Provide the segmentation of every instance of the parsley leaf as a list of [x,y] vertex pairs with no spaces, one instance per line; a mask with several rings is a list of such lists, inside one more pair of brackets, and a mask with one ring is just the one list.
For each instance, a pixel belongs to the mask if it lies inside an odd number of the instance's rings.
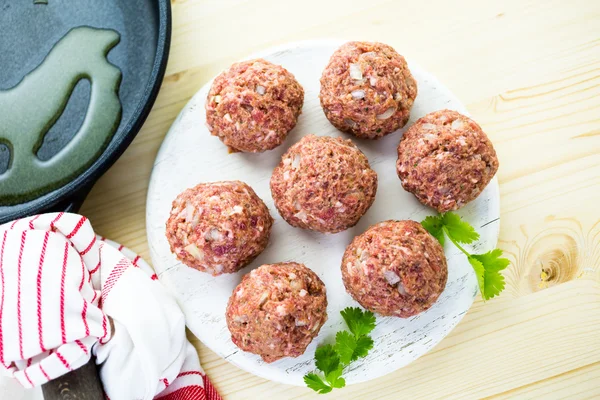
[[503,253],[501,249],[495,249],[490,252],[478,255],[472,255],[471,258],[473,258],[480,262],[484,267],[483,282],[483,287],[480,281],[480,288],[484,299],[490,299],[498,295],[505,288],[505,281],[503,275],[499,273],[506,268],[510,263],[508,259],[504,258],[500,258]]
[[428,216],[420,224],[433,236],[439,241],[443,247],[445,240],[443,226],[444,228],[443,218],[440,216]]
[[354,335],[357,338],[361,336],[369,334],[374,328],[376,319],[373,313],[369,311],[364,311],[357,307],[347,308],[341,311],[341,314],[347,325],[349,329]]
[[501,258],[502,252],[499,248],[484,254],[471,254],[460,245],[463,244],[470,244],[477,240],[481,237],[468,222],[462,220],[460,216],[451,212],[441,215],[428,217],[421,222],[422,226],[443,245],[446,235],[460,251],[466,255],[468,260],[475,272],[477,279],[479,288],[483,299],[488,300],[498,295],[505,288],[505,281],[500,271],[504,270],[509,264],[509,260],[505,258]]
[[485,280],[484,282],[485,269],[483,265],[479,260],[472,256],[469,256],[468,259],[469,262],[473,268],[477,277],[478,285],[483,298],[484,290],[484,286]]
[[332,387],[328,386],[322,379],[321,377],[314,373],[309,373],[304,376],[304,381],[308,387],[312,389],[320,394],[324,394],[328,393],[332,391]]
[[351,362],[367,355],[374,343],[372,338],[367,335],[374,329],[376,320],[374,314],[368,311],[364,311],[357,307],[353,308],[348,307],[340,312],[349,328],[350,332],[345,330],[337,333],[335,345],[325,345],[318,347],[315,353],[316,366],[323,374],[323,376],[314,372],[305,375],[304,380],[307,386],[320,394],[330,393],[334,388],[345,388],[346,382],[342,375],[344,370]]
[[357,346],[357,340],[350,332],[346,331],[339,331],[336,335],[336,340],[335,349],[339,355],[339,359],[343,364],[347,364],[351,362],[353,358],[354,353]]
[[327,374],[326,373],[326,378],[332,388],[343,388],[345,385],[345,379],[341,377],[341,376],[343,372],[343,367],[341,367],[331,372]]
[[340,359],[337,353],[332,345],[325,345],[317,348],[315,352],[316,367],[320,370],[324,372],[325,376],[329,373],[338,369],[340,364]]
[[475,241],[479,240],[480,236],[468,222],[462,220],[460,216],[451,212],[443,214],[442,219],[444,228],[448,234],[454,241],[465,244],[470,244]]
[[372,338],[369,336],[361,336],[357,341],[357,345],[354,351],[353,358],[352,360],[355,360],[359,358],[365,357],[368,353],[373,347],[374,343]]

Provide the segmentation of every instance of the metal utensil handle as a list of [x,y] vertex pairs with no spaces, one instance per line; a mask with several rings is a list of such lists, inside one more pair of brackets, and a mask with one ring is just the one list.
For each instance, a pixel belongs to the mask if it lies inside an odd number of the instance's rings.
[[102,385],[98,373],[94,357],[92,357],[88,363],[81,367],[47,383],[42,386],[43,395],[45,400],[106,400]]

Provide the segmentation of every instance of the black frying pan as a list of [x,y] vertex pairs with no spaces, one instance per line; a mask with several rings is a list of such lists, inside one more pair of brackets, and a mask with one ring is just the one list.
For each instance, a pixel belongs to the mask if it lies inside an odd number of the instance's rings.
[[[18,88],[24,77],[40,66],[59,42],[72,30],[84,26],[117,31],[121,40],[108,51],[107,60],[121,71],[121,79],[115,83],[121,105],[120,115],[111,115],[108,119],[114,118],[113,133],[94,149],[95,154],[87,162],[76,159],[83,150],[75,149],[74,164],[69,172],[65,172],[65,165],[50,174],[34,169],[13,179],[13,185],[3,185],[0,179],[0,223],[46,211],[77,211],[96,180],[109,168],[126,149],[140,129],[150,111],[162,82],[167,62],[171,29],[170,1],[164,0],[0,0],[0,105],[5,94],[12,88]],[[42,162],[62,154],[86,119],[87,112],[92,111],[90,83],[85,78],[75,84],[57,120],[46,121],[49,129],[31,151]],[[26,108],[9,98],[0,109],[0,158],[0,176],[16,165],[14,157],[16,151],[2,132],[2,127],[6,128],[6,121],[11,119],[14,127],[16,113],[23,113],[22,123],[7,136],[18,134],[35,135],[40,112],[47,104],[49,95],[39,85],[52,84],[54,80],[49,74],[38,78],[36,93],[28,99]],[[48,178],[48,185],[39,185],[25,194],[11,192],[16,183],[40,180],[41,174]],[[61,55],[63,59],[82,56],[83,52],[75,51]],[[106,120],[101,107],[96,112],[102,122]]]
[[[96,180],[114,163],[132,141],[147,117],[157,96],[166,68],[171,36],[170,0],[0,0],[0,105],[0,172],[1,176],[20,163],[13,156],[23,150],[13,148],[23,138],[15,135],[35,135],[43,119],[39,116],[51,103],[49,98],[57,91],[65,90],[66,95],[55,116],[45,121],[38,142],[26,136],[25,143],[35,143],[30,151],[42,163],[55,157],[77,139],[79,128],[84,126],[88,113],[95,112],[101,126],[106,120],[115,122],[105,140],[96,143],[97,147],[89,161],[78,159],[78,154],[84,152],[86,146],[75,149],[71,171],[65,171],[65,162],[58,170],[47,173],[33,169],[12,180],[26,186],[34,180],[37,185],[41,174],[47,178],[48,184],[13,197],[9,192],[20,185],[0,185],[0,223],[26,216],[49,211],[77,211]],[[108,62],[118,68],[120,76],[114,79],[114,92],[121,104],[118,113],[107,114],[105,105],[95,108],[89,99],[96,99],[93,86],[84,74],[73,80],[73,87],[48,90],[46,86],[58,84],[51,73],[38,75],[33,89],[12,98],[3,97],[12,89],[20,89],[30,73],[46,68],[49,57],[61,41],[75,29],[88,26],[97,30],[112,30],[118,33],[118,43],[112,43],[106,57]],[[45,385],[43,389],[45,399],[104,399],[93,359],[87,365]],[[68,68],[68,61],[83,59],[91,43],[73,51],[66,49],[55,61],[54,68]],[[10,121],[13,130],[7,132],[6,121]],[[20,114],[22,123],[14,117]],[[63,176],[60,180],[52,179],[59,175]],[[24,95],[28,97],[26,102],[21,101]]]

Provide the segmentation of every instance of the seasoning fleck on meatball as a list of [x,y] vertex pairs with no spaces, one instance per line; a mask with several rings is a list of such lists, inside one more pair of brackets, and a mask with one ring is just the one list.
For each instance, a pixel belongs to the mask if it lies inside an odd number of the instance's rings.
[[207,123],[212,135],[217,136],[234,152],[261,152],[275,148],[283,142],[289,132],[296,124],[302,108],[304,97],[304,90],[291,73],[284,68],[262,59],[257,59],[233,64],[230,68],[215,78],[205,103]]
[[404,189],[414,194],[420,202],[437,210],[441,213],[457,209],[478,197],[497,172],[499,164],[493,145],[477,123],[456,111],[442,110],[428,114],[420,119],[405,132],[398,148],[397,172]]
[[232,341],[241,349],[261,356],[263,360],[270,363],[284,357],[297,357],[303,354],[310,343],[317,335],[327,319],[327,302],[325,285],[315,273],[302,264],[290,262],[262,266],[246,275],[230,297],[226,312],[227,324],[232,336]]
[[410,72],[405,59],[390,46],[382,43],[370,42],[350,42],[341,46],[332,56],[321,77],[320,101],[326,116],[337,129],[353,134],[360,138],[373,139],[380,138],[402,127],[408,122],[412,106],[417,95],[417,84]]
[[371,169],[367,158],[351,141],[338,138],[307,135],[294,145],[282,156],[282,160],[273,172],[270,183],[272,195],[276,207],[283,218],[292,226],[326,233],[337,233],[355,225],[367,211],[374,201],[377,188],[377,176],[375,171]]
[[239,181],[228,181],[226,182],[203,183],[183,192],[174,200],[172,210],[166,225],[166,234],[172,252],[187,266],[216,275],[236,272],[254,260],[267,246],[273,221],[265,204],[247,184]]
[[406,318],[422,312],[430,308],[436,301],[445,288],[448,273],[446,259],[441,244],[418,223],[413,221],[385,221],[371,227],[365,232],[355,238],[345,251],[341,268],[344,285],[353,298],[365,308],[384,316],[395,316]]

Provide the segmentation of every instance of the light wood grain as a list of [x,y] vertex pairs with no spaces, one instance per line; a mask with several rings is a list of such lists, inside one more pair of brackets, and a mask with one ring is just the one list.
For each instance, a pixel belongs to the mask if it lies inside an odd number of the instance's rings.
[[[209,79],[232,62],[258,50],[289,41],[327,37],[385,41],[438,77],[463,101],[494,142],[502,165],[499,172],[502,212],[500,245],[513,263],[505,274],[509,286],[500,298],[484,303],[479,299],[457,328],[428,354],[402,370],[363,385],[352,386],[327,398],[363,399],[496,397],[501,398],[591,398],[600,396],[600,160],[600,2],[593,0],[512,0],[497,2],[470,0],[449,2],[440,0],[426,2],[391,0],[350,1],[204,0],[173,0],[173,45],[166,79],[153,111],[139,136],[119,161],[97,184],[82,209],[100,233],[125,244],[148,258],[144,221],[146,189],[155,154],[168,128],[188,99]],[[205,369],[226,399],[284,398],[315,398],[309,390],[270,383],[235,368],[196,342]]]

